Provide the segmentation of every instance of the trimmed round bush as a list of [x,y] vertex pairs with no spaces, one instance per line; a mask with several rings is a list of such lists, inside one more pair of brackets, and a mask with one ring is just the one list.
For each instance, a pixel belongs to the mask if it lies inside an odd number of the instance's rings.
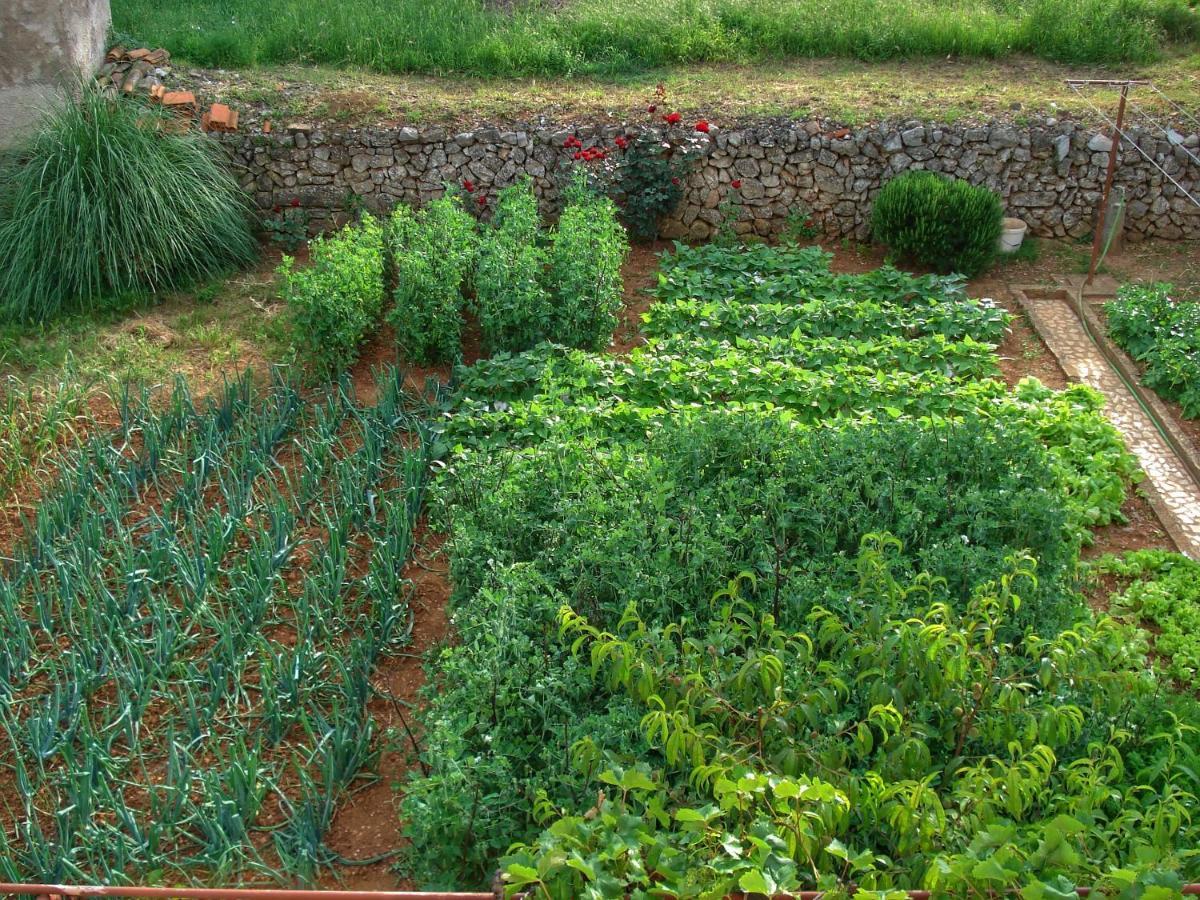
[[988,189],[929,172],[920,171],[902,174],[886,184],[876,199],[872,212],[873,237],[887,246],[895,256],[910,259],[944,273],[955,272],[973,276],[988,268],[996,256],[1003,216],[1000,198]]
[[249,206],[214,142],[195,131],[177,132],[169,115],[130,99],[112,99],[90,84],[83,84],[74,97],[65,98],[46,117],[27,145],[6,156],[0,171],[0,319],[45,321],[62,313],[102,309],[127,294],[175,289],[253,260],[258,248],[250,228]]

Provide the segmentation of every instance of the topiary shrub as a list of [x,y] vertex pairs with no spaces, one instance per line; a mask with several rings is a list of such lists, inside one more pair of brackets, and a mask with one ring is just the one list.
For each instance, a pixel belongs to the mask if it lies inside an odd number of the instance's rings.
[[172,119],[131,99],[112,100],[87,83],[48,114],[27,145],[6,156],[0,174],[0,318],[40,322],[64,313],[104,309],[127,294],[175,289],[254,259],[258,250],[249,225],[248,207],[216,144],[197,132],[181,133],[163,126]]
[[929,172],[919,171],[902,174],[886,184],[876,199],[872,212],[872,229],[874,238],[888,246],[893,255],[910,259],[941,272],[956,272],[972,276],[984,271],[995,259],[1003,215],[1000,199],[988,189]]
[[359,343],[381,314],[384,293],[382,228],[370,215],[364,214],[358,226],[348,225],[332,237],[319,237],[311,243],[310,266],[295,270],[293,257],[284,256],[280,269],[282,295],[292,315],[297,354],[320,375],[332,375],[344,369],[357,360]]

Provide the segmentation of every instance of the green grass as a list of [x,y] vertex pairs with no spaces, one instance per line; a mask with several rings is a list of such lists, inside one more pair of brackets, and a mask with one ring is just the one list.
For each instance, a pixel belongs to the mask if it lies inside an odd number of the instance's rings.
[[951,56],[995,58],[1023,52],[1063,62],[1086,63],[1143,62],[1157,57],[1166,43],[1194,43],[1200,36],[1200,17],[1192,0],[842,0],[838,3],[793,0],[574,0],[556,8],[527,0],[506,11],[475,0],[349,0],[334,5],[320,0],[282,0],[268,4],[239,0],[182,0],[168,5],[152,0],[117,0],[113,4],[114,32],[140,42],[163,45],[194,63],[232,68],[288,62],[362,66],[382,72],[463,73],[492,76],[610,74],[690,63],[747,62],[795,58],[846,57],[866,60]]

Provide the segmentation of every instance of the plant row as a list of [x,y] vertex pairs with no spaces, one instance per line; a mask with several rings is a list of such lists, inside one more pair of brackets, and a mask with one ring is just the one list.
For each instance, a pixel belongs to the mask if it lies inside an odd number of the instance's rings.
[[1159,283],[1152,285],[1123,285],[1116,300],[1106,305],[1109,333],[1118,344],[1144,365],[1143,382],[1165,398],[1179,403],[1186,418],[1200,417],[1200,303],[1172,297],[1172,285]]
[[464,317],[468,311],[476,316],[486,351],[521,351],[548,339],[568,346],[598,349],[608,345],[621,303],[620,268],[629,246],[611,201],[590,193],[582,183],[575,183],[556,227],[547,233],[542,229],[532,183],[527,179],[499,192],[490,224],[482,224],[463,208],[462,197],[451,192],[419,211],[400,205],[382,229],[369,215],[330,238],[318,238],[311,246],[311,266],[296,269],[288,257],[281,268],[283,293],[293,314],[298,346],[304,358],[325,374],[343,370],[356,360],[359,346],[378,322],[389,289],[393,302],[387,314],[401,355],[420,363],[461,360]]
[[123,882],[170,874],[188,880],[268,876],[308,878],[338,856],[324,844],[337,803],[378,753],[367,707],[375,664],[407,641],[412,626],[403,574],[423,498],[431,451],[420,424],[406,408],[397,372],[380,372],[375,405],[359,405],[345,384],[335,386],[326,400],[311,404],[280,380],[261,396],[243,378],[203,409],[196,408],[182,383],[164,406],[132,394],[116,434],[94,438],[63,462],[60,488],[42,503],[0,584],[0,759],[18,789],[9,796],[10,826],[0,832],[0,870],[7,879]]

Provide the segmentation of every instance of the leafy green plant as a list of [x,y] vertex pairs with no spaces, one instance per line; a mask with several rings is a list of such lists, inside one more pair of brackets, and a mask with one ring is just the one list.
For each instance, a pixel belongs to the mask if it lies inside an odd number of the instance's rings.
[[384,291],[383,236],[381,226],[366,213],[358,226],[348,225],[331,237],[317,237],[310,246],[310,266],[296,269],[293,258],[285,256],[279,269],[282,296],[293,316],[296,346],[301,355],[319,375],[333,375],[351,365],[357,357],[359,345],[381,312]]
[[1161,283],[1152,285],[1122,285],[1116,300],[1105,305],[1109,331],[1114,341],[1145,366],[1143,382],[1166,399],[1177,401],[1186,417],[1200,417],[1200,302],[1174,298],[1172,285]]
[[547,441],[522,454],[459,458],[437,488],[444,513],[453,520],[452,614],[462,642],[434,663],[424,771],[405,790],[405,820],[415,845],[412,863],[424,881],[446,886],[485,878],[495,853],[515,838],[535,835],[547,805],[594,800],[590,779],[604,767],[589,750],[581,781],[568,748],[582,739],[645,759],[628,705],[589,692],[585,670],[551,640],[554,609],[565,600],[612,624],[630,597],[644,598],[644,614],[662,622],[682,615],[702,619],[716,611],[710,592],[733,572],[750,569],[759,577],[765,601],[784,627],[796,627],[815,606],[824,604],[850,618],[911,611],[928,597],[854,593],[861,576],[853,556],[864,529],[892,526],[913,542],[888,562],[897,575],[927,566],[948,576],[934,593],[955,605],[1008,549],[1034,545],[1046,558],[1039,591],[1026,593],[1020,621],[1068,621],[1077,603],[1054,593],[1073,551],[1041,452],[1033,441],[983,424],[924,431],[907,423],[818,431],[797,430],[769,412],[733,415],[715,409],[692,418],[661,423],[650,440],[570,439]]
[[481,231],[479,256],[475,279],[475,304],[485,345],[490,350],[523,350],[545,339],[550,330],[553,314],[550,294],[544,284],[544,272],[548,255],[539,242],[540,225],[537,201],[529,179],[499,191],[491,228]]
[[682,183],[691,168],[692,158],[680,149],[650,135],[641,135],[630,145],[621,160],[612,187],[613,195],[619,207],[626,226],[636,240],[649,242],[657,238],[662,218],[676,208],[683,194]]
[[1089,571],[1099,575],[1114,575],[1126,586],[1109,598],[1113,613],[1151,629],[1153,646],[1166,674],[1193,691],[1200,685],[1200,564],[1179,554],[1160,550],[1137,550],[1119,556],[1107,555],[1089,565]]
[[873,238],[889,247],[891,253],[899,257],[910,258],[943,272],[959,272],[971,277],[985,270],[995,259],[1003,214],[999,198],[987,188],[930,172],[908,172],[895,177],[885,185],[874,202],[871,221]]
[[[1031,897],[1071,896],[1078,885],[1136,893],[1196,876],[1195,825],[1189,812],[1196,785],[1197,729],[1178,720],[1174,709],[1194,711],[1194,704],[1164,702],[1124,629],[1108,619],[1082,622],[1058,636],[1014,635],[1009,622],[1036,581],[1033,559],[1019,555],[1008,559],[961,609],[936,601],[909,617],[875,616],[848,622],[833,610],[814,609],[800,629],[779,625],[754,575],[737,575],[714,597],[715,615],[703,625],[690,616],[667,622],[645,615],[633,599],[613,626],[564,606],[559,619],[575,654],[589,661],[599,690],[616,690],[638,703],[645,742],[663,756],[661,764],[639,762],[630,754],[609,754],[594,807],[564,810],[537,840],[515,848],[504,863],[510,889],[533,889],[550,898],[657,891],[688,897],[817,889],[882,891],[923,887],[951,897],[1014,890]],[[886,563],[895,539],[870,534],[858,558],[863,595],[926,597],[934,582],[894,580]]]
[[781,235],[783,240],[794,244],[813,240],[821,236],[821,227],[814,221],[811,210],[801,205],[793,208],[786,217],[784,229]]
[[464,290],[470,282],[478,251],[476,221],[453,195],[430,202],[426,209],[416,212],[404,205],[397,206],[390,221],[387,238],[395,279],[394,305],[387,318],[394,328],[400,352],[420,363],[461,358],[462,308],[464,304]]
[[263,219],[263,226],[271,241],[289,252],[293,253],[307,242],[308,236],[308,215],[304,210],[296,206],[287,208],[275,207],[272,215]]
[[617,220],[616,209],[611,200],[588,193],[580,186],[574,201],[567,204],[551,237],[548,278],[555,297],[550,339],[567,346],[594,349],[606,348],[618,321],[617,316],[622,304],[621,267],[628,252],[626,233]]
[[51,110],[26,145],[5,156],[0,168],[0,317],[43,321],[70,311],[103,309],[121,302],[122,295],[172,290],[254,260],[258,249],[250,230],[248,203],[221,157],[219,147],[198,132],[178,132],[167,115],[131,100],[111,99],[89,81]]

